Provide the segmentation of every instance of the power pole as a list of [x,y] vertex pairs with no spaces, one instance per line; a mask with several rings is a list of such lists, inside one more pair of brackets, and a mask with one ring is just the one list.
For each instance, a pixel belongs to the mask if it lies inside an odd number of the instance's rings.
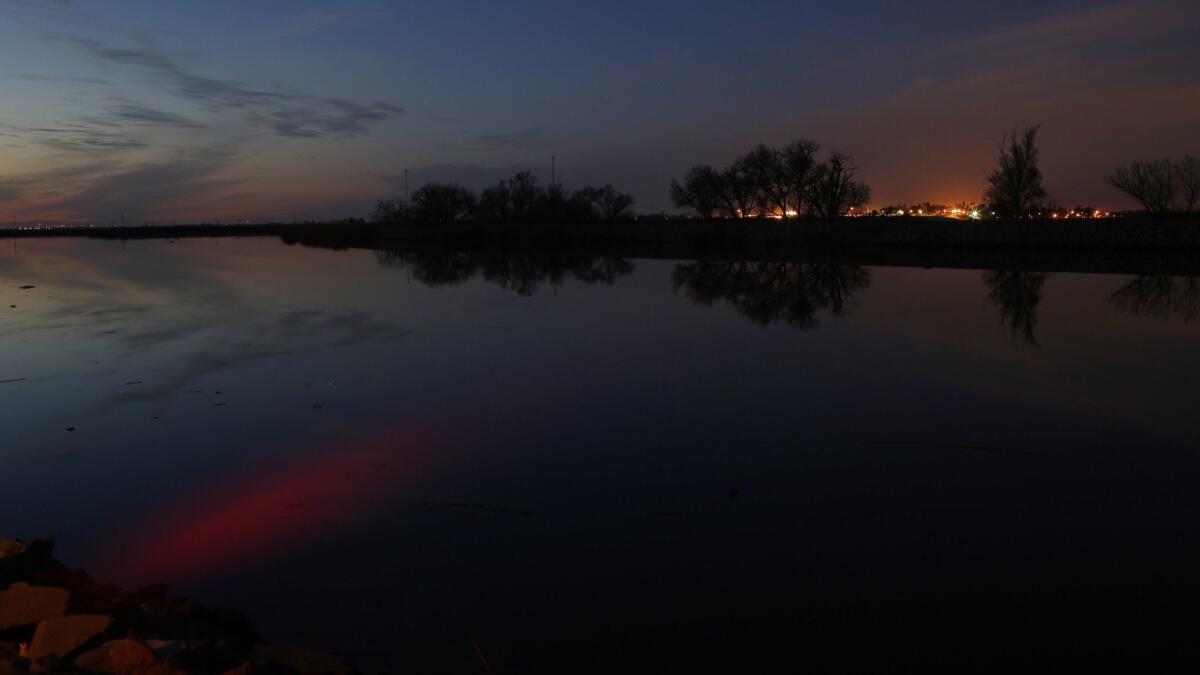
[[556,156],[552,154],[552,177],[551,186],[555,186],[557,182],[556,179]]
[[405,208],[407,209],[409,202],[409,194],[408,171],[407,167],[404,171],[404,192],[405,196],[404,203]]

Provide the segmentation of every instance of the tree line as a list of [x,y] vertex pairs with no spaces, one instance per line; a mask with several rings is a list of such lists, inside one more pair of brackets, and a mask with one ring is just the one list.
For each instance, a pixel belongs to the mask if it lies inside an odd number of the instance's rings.
[[777,149],[760,144],[721,170],[705,165],[691,167],[681,182],[671,181],[670,198],[677,208],[690,211],[705,219],[758,217],[793,218],[804,216],[826,219],[837,218],[870,202],[871,187],[855,179],[857,168],[850,155],[835,150],[822,160],[819,155],[819,144],[806,140],[798,140]]
[[[801,139],[777,148],[760,144],[722,169],[700,164],[688,170],[681,181],[671,180],[670,197],[675,207],[700,218],[812,218],[828,220],[858,213],[871,202],[871,187],[856,178],[858,169],[851,155],[835,150],[822,157],[819,144]],[[382,199],[374,206],[373,221],[384,224],[419,223],[447,224],[465,222],[527,224],[569,222],[617,222],[633,218],[634,198],[609,186],[585,186],[570,192],[557,182],[543,187],[530,172],[522,172],[477,194],[456,183],[428,183],[414,192],[410,200]],[[988,175],[981,205],[959,204],[956,215],[1022,218],[1095,213],[1091,207],[1057,208],[1045,187],[1037,143],[1040,126],[1030,126],[1006,134],[996,155],[996,166]],[[1139,203],[1148,215],[1193,214],[1200,208],[1200,159],[1188,154],[1181,159],[1130,162],[1115,168],[1105,179],[1113,187]],[[946,212],[945,206],[924,204],[914,210],[923,216]],[[913,208],[891,207],[883,214],[913,214]]]
[[585,186],[569,192],[556,182],[543,187],[532,173],[521,172],[512,177],[484,190],[478,195],[457,183],[427,183],[413,193],[410,200],[387,199],[376,202],[372,217],[373,222],[384,224],[423,223],[444,224],[471,222],[510,224],[525,224],[567,222],[618,222],[632,217],[633,197],[618,191],[610,184],[601,187]]

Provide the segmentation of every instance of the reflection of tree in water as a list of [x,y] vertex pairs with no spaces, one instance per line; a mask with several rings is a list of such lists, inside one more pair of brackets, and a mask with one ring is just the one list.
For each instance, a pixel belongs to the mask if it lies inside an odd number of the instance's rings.
[[809,329],[818,326],[817,312],[826,309],[836,318],[848,314],[856,302],[856,293],[865,290],[871,283],[870,270],[863,266],[777,262],[716,261],[698,261],[676,265],[672,276],[675,291],[683,289],[692,301],[709,306],[719,301],[728,302],[741,314],[762,325],[783,321],[799,329]]
[[1179,315],[1185,322],[1200,318],[1200,277],[1174,277],[1155,275],[1143,275],[1134,278],[1110,295],[1110,300],[1117,309],[1135,314],[1164,318]]
[[524,296],[534,295],[544,283],[556,288],[571,280],[589,284],[602,283],[611,285],[619,278],[634,272],[633,264],[622,258],[592,256],[583,254],[541,253],[492,249],[484,251],[463,251],[441,250],[415,252],[411,251],[387,250],[376,251],[376,257],[380,265],[407,268],[418,281],[430,286],[457,285],[477,276]]
[[1035,330],[1038,322],[1037,310],[1042,298],[1044,284],[1054,275],[1050,273],[1002,270],[984,271],[983,280],[989,290],[988,299],[999,308],[1001,320],[1009,329],[1014,340],[1019,336],[1030,346],[1038,346]]

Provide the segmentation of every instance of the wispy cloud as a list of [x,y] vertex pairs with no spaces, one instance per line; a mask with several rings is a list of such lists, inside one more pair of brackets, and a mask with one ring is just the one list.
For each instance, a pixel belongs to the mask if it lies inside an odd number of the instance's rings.
[[70,35],[59,38],[80,48],[96,61],[116,66],[134,68],[159,80],[175,95],[212,111],[243,110],[248,121],[268,128],[278,135],[293,138],[312,138],[329,136],[351,138],[368,134],[371,126],[399,118],[407,112],[402,107],[384,102],[365,103],[343,98],[315,96],[256,87],[238,81],[211,77],[194,72],[181,64],[170,54],[161,48],[152,36],[140,36],[140,45],[131,47],[111,46],[89,37]]
[[1012,26],[998,29],[963,41],[959,46],[966,49],[1027,49],[1031,48],[1064,49],[1100,44],[1111,44],[1113,40],[1143,43],[1147,39],[1174,31],[1187,29],[1187,25],[1200,21],[1200,6],[1189,0],[1125,0],[1120,2],[1101,3],[1078,10],[1045,16]]
[[200,128],[204,125],[177,114],[134,104],[122,104],[109,107],[106,115],[114,121],[142,125],[178,127],[183,128]]
[[92,153],[145,148],[146,144],[142,141],[112,130],[100,129],[94,124],[71,122],[43,126],[27,127],[0,123],[0,129],[15,132],[20,137],[27,139],[36,144],[55,151],[71,153]]

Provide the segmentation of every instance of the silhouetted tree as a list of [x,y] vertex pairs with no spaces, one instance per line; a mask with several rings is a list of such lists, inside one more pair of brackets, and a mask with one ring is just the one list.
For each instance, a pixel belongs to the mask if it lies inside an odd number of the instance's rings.
[[1002,323],[1007,327],[1014,338],[1021,336],[1026,343],[1037,347],[1036,328],[1038,321],[1037,309],[1042,299],[1042,288],[1053,274],[1034,272],[996,270],[984,272],[984,284],[989,290],[988,298],[999,310]]
[[1184,207],[1186,212],[1190,213],[1195,211],[1200,204],[1200,159],[1187,154],[1176,167],[1176,174],[1179,180]]
[[[812,215],[816,183],[818,179],[821,166],[816,156],[820,146],[816,143],[805,139],[787,144],[780,153],[790,193],[788,200],[790,208],[798,217],[807,210]],[[787,210],[783,214],[787,217]]]
[[756,189],[760,207],[763,211],[785,217],[791,212],[795,212],[794,189],[783,153],[778,150],[760,144],[740,159],[749,179]]
[[857,169],[850,157],[839,152],[833,152],[827,161],[813,167],[808,200],[811,213],[818,218],[831,219],[841,217],[851,208],[857,208],[869,204],[871,193],[869,186],[854,180]]
[[764,326],[780,320],[798,329],[810,329],[818,326],[817,312],[827,309],[834,318],[845,316],[855,304],[857,293],[869,287],[871,279],[869,269],[861,266],[776,262],[721,261],[698,261],[678,264],[672,274],[673,286],[677,292],[682,289],[693,302],[709,306],[719,301],[729,302],[739,313]]
[[754,183],[746,169],[744,159],[739,158],[719,174],[720,182],[720,197],[722,216],[729,218],[744,218],[754,216],[757,210],[758,195]]
[[1168,159],[1153,161],[1134,161],[1117,167],[1107,177],[1107,182],[1114,187],[1140,203],[1147,213],[1158,215],[1173,213],[1189,213],[1194,211],[1200,198],[1200,159],[1188,155],[1178,162]]
[[988,184],[984,194],[984,201],[993,212],[1002,217],[1023,217],[1039,209],[1048,196],[1043,184],[1042,174],[1038,166],[1038,150],[1036,146],[1036,138],[1039,126],[1031,126],[1020,132],[1014,131],[1003,141],[997,158],[998,166],[988,177]]
[[756,216],[786,218],[794,218],[806,215],[827,218],[841,217],[850,207],[866,206],[872,193],[866,184],[853,180],[857,169],[849,155],[834,151],[824,163],[818,159],[819,144],[799,139],[778,150],[761,144],[720,172],[706,166],[695,167],[688,172],[682,185],[672,180],[671,195],[676,207],[692,209],[702,216],[710,218],[718,214],[730,218]]
[[419,188],[412,196],[413,207],[417,218],[425,222],[442,224],[455,223],[470,219],[475,213],[477,201],[473,193],[460,185],[454,184],[430,183]]
[[386,200],[378,200],[372,212],[372,221],[381,224],[398,224],[407,222],[409,214],[406,205],[400,200]]
[[608,222],[614,222],[628,217],[634,201],[634,197],[617,191],[610,184],[602,187],[585,186],[576,190],[571,197],[572,208],[581,220],[600,220]]
[[719,173],[709,166],[694,166],[686,173],[682,184],[671,180],[671,198],[674,205],[678,208],[691,210],[701,217],[707,219],[715,218],[721,207],[722,180]]
[[409,269],[416,280],[430,286],[458,285],[477,276],[502,288],[524,296],[533,296],[545,283],[557,288],[570,279],[588,284],[602,283],[611,285],[619,278],[634,271],[633,263],[621,258],[588,256],[583,254],[535,252],[522,249],[491,248],[482,250],[463,251],[438,249],[417,251],[387,250],[375,252],[378,262],[383,266]]
[[1200,317],[1200,277],[1184,277],[1178,278],[1160,275],[1142,275],[1131,280],[1112,294],[1110,300],[1116,308],[1130,313],[1165,318],[1178,315],[1187,323]]
[[531,220],[545,222],[559,222],[563,220],[578,220],[585,217],[571,208],[571,200],[561,184],[552,184],[537,193],[538,198],[535,204]]
[[486,189],[481,193],[479,201],[479,218],[484,221],[504,223],[529,221],[541,196],[542,189],[537,184],[537,179],[530,172],[520,172],[510,180],[503,180],[497,185]]

